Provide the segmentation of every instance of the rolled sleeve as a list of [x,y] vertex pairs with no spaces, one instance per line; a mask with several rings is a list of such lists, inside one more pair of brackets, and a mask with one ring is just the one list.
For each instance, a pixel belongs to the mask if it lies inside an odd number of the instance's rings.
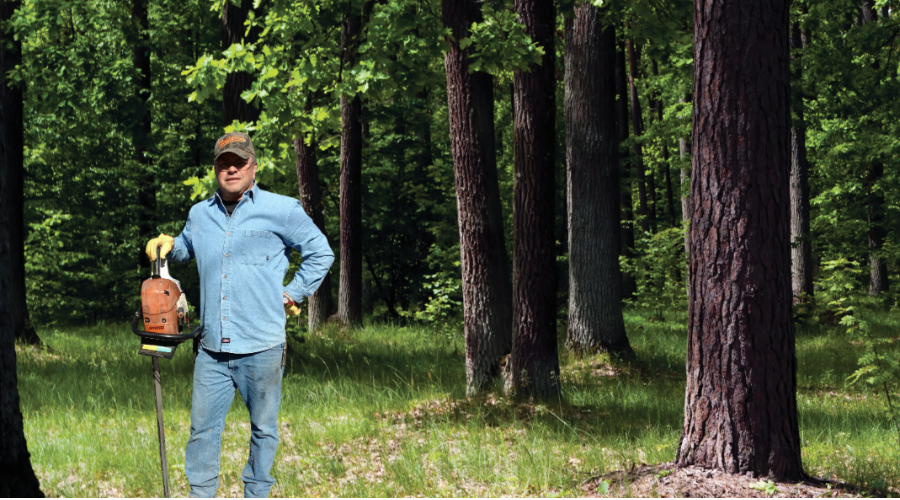
[[306,213],[299,202],[295,202],[285,222],[285,242],[294,250],[299,252],[303,260],[302,264],[292,280],[284,289],[285,293],[297,302],[313,294],[318,289],[329,270],[334,260],[334,254],[325,236]]

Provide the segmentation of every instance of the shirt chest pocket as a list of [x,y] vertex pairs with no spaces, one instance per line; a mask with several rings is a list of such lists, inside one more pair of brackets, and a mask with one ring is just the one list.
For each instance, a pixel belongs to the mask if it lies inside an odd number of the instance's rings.
[[276,234],[269,231],[255,230],[244,230],[241,247],[241,263],[247,265],[264,266],[272,262],[279,253],[284,251],[284,245],[280,237]]

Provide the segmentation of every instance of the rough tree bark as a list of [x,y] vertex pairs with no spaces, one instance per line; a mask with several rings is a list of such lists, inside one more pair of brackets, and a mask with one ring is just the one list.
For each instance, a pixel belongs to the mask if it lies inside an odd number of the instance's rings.
[[[630,168],[627,151],[621,150],[621,144],[627,140],[629,135],[628,122],[628,88],[626,76],[627,71],[623,46],[619,45],[617,49],[615,67],[615,80],[617,100],[616,117],[616,123],[619,146],[620,164],[620,186],[621,226],[620,255],[629,258],[633,256],[635,243],[634,228],[634,219]],[[621,270],[623,298],[628,298],[633,296],[637,289],[634,277]]]
[[694,90],[690,292],[687,379],[683,432],[675,460],[682,466],[694,465],[784,480],[803,479],[796,397],[796,366],[794,330],[791,318],[789,204],[790,150],[788,0],[696,0],[694,14]]
[[24,233],[23,210],[24,197],[23,138],[23,93],[21,85],[8,81],[9,73],[21,60],[21,43],[13,39],[9,22],[21,2],[5,1],[0,4],[0,497],[43,497],[38,480],[32,467],[25,437],[17,384],[15,336],[24,326],[24,318],[19,296],[24,290],[24,283],[19,283],[24,277]]
[[[797,118],[792,122],[791,135],[791,168],[790,179],[791,247],[792,294],[795,301],[813,297],[812,260],[812,250],[810,236],[810,201],[809,172],[806,145],[806,128],[804,118],[804,104],[801,95],[792,95],[791,102],[792,114]],[[791,49],[805,48],[798,23],[793,24],[791,34]],[[795,70],[791,76],[792,80],[799,82],[802,76],[801,63],[798,59],[795,63]]]
[[[338,314],[344,328],[356,328],[362,325],[362,198],[361,180],[363,131],[361,114],[362,105],[359,93],[351,98],[345,95],[341,95],[341,148],[340,159],[341,163],[340,178],[340,265],[338,307]],[[375,3],[370,0],[363,5],[362,12],[352,12],[343,20],[341,35],[342,69],[352,68],[358,59],[357,49],[362,28]]]
[[515,7],[525,32],[545,51],[540,65],[533,65],[526,71],[514,70],[514,215],[513,310],[513,344],[509,362],[508,393],[520,397],[528,396],[547,397],[559,394],[559,366],[556,335],[556,272],[554,230],[555,173],[554,169],[555,127],[555,64],[554,31],[555,8],[552,0],[515,0]]
[[[305,211],[320,231],[325,232],[324,218],[321,191],[319,181],[319,171],[317,163],[315,138],[311,140],[311,144],[307,145],[302,137],[294,138],[294,148],[297,155],[296,170],[298,181],[300,199]],[[316,292],[308,298],[308,331],[312,333],[318,330],[325,324],[331,309],[331,273],[328,272]]]
[[[252,88],[253,77],[249,72],[240,71],[227,74],[223,91],[224,125],[230,125],[235,120],[242,122],[255,122],[259,119],[260,111],[255,103],[248,103],[241,97],[241,93]],[[241,43],[254,43],[258,38],[259,29],[252,29],[245,39],[245,35],[247,28],[244,24],[247,20],[253,3],[251,0],[242,0],[240,6],[236,6],[229,0],[225,0],[221,18],[222,26],[222,50],[228,49],[232,44]]]
[[466,37],[471,23],[482,21],[480,5],[475,0],[442,0],[441,7],[444,25],[451,30],[453,39],[448,39],[449,49],[445,57],[449,118],[457,197],[465,329],[467,394],[483,392],[498,375],[501,358],[510,352],[512,343],[512,293],[506,251],[496,161],[492,76],[485,72],[468,72],[469,49],[462,50],[456,41]]
[[[134,31],[132,35],[133,61],[136,71],[134,94],[136,103],[135,112],[131,126],[132,141],[134,149],[134,160],[138,166],[138,187],[137,200],[139,208],[138,229],[142,241],[146,241],[155,235],[156,225],[156,192],[154,179],[148,155],[151,131],[151,118],[149,101],[151,94],[151,88],[149,28],[147,0],[132,0],[132,8],[131,12]],[[140,280],[145,278],[149,272],[150,261],[143,252],[139,252],[139,262],[142,269]]]
[[[646,181],[645,169],[643,164],[642,145],[636,142],[634,146],[634,168],[637,177],[639,202],[638,211],[641,218],[641,224],[642,232],[646,233],[651,232],[655,233],[655,217],[648,204],[648,195]],[[626,43],[629,73],[628,78],[630,93],[632,126],[635,137],[640,137],[642,133],[641,106],[636,86],[638,53],[635,48],[633,40],[628,39]]]
[[[875,296],[889,290],[889,286],[886,262],[882,258],[880,254],[887,235],[885,224],[885,204],[884,195],[876,185],[884,173],[884,165],[882,160],[876,158],[868,168],[866,182],[867,194],[868,244],[870,251],[870,273],[869,294]],[[861,24],[864,25],[877,20],[878,15],[874,8],[874,0],[861,0]],[[873,69],[878,69],[878,60],[873,65]]]
[[565,58],[565,97],[569,263],[569,310],[567,346],[576,353],[607,351],[632,354],[632,350],[626,336],[621,306],[621,280],[618,262],[620,248],[618,139],[616,131],[615,73],[608,71],[616,62],[615,28],[608,27],[604,30],[601,11],[589,3],[576,4],[574,19],[567,19]]

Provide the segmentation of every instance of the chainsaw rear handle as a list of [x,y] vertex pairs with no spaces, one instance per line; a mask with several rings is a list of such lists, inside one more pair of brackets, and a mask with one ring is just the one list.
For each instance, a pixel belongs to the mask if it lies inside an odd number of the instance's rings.
[[131,326],[133,333],[141,337],[158,340],[175,341],[183,341],[193,339],[199,336],[202,330],[202,324],[196,327],[192,332],[188,333],[175,335],[167,334],[162,334],[140,330],[137,327],[138,322],[143,318],[143,313],[139,310],[135,312],[135,313]]

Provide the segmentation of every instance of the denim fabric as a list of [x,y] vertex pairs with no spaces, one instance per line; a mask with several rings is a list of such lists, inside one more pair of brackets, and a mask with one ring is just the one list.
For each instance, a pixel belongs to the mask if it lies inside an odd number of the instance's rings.
[[227,413],[237,387],[250,413],[251,427],[250,454],[241,476],[245,486],[244,495],[249,498],[267,497],[275,480],[270,474],[278,444],[278,418],[283,370],[282,363],[285,345],[281,344],[271,349],[253,354],[217,353],[204,349],[199,350],[194,369],[191,421],[191,433],[185,452],[185,471],[191,488],[190,497],[214,497],[218,489],[221,441]]
[[[334,260],[334,255],[326,239],[295,199],[263,191],[254,184],[237,205],[232,215],[228,216],[218,194],[193,206],[182,233],[175,238],[175,246],[168,258],[174,262],[184,262],[196,257],[201,283],[202,347],[215,352],[250,353],[263,351],[285,341],[285,316],[281,293],[286,293],[298,303],[315,292]],[[303,263],[289,284],[282,286],[292,249],[301,252]]]

